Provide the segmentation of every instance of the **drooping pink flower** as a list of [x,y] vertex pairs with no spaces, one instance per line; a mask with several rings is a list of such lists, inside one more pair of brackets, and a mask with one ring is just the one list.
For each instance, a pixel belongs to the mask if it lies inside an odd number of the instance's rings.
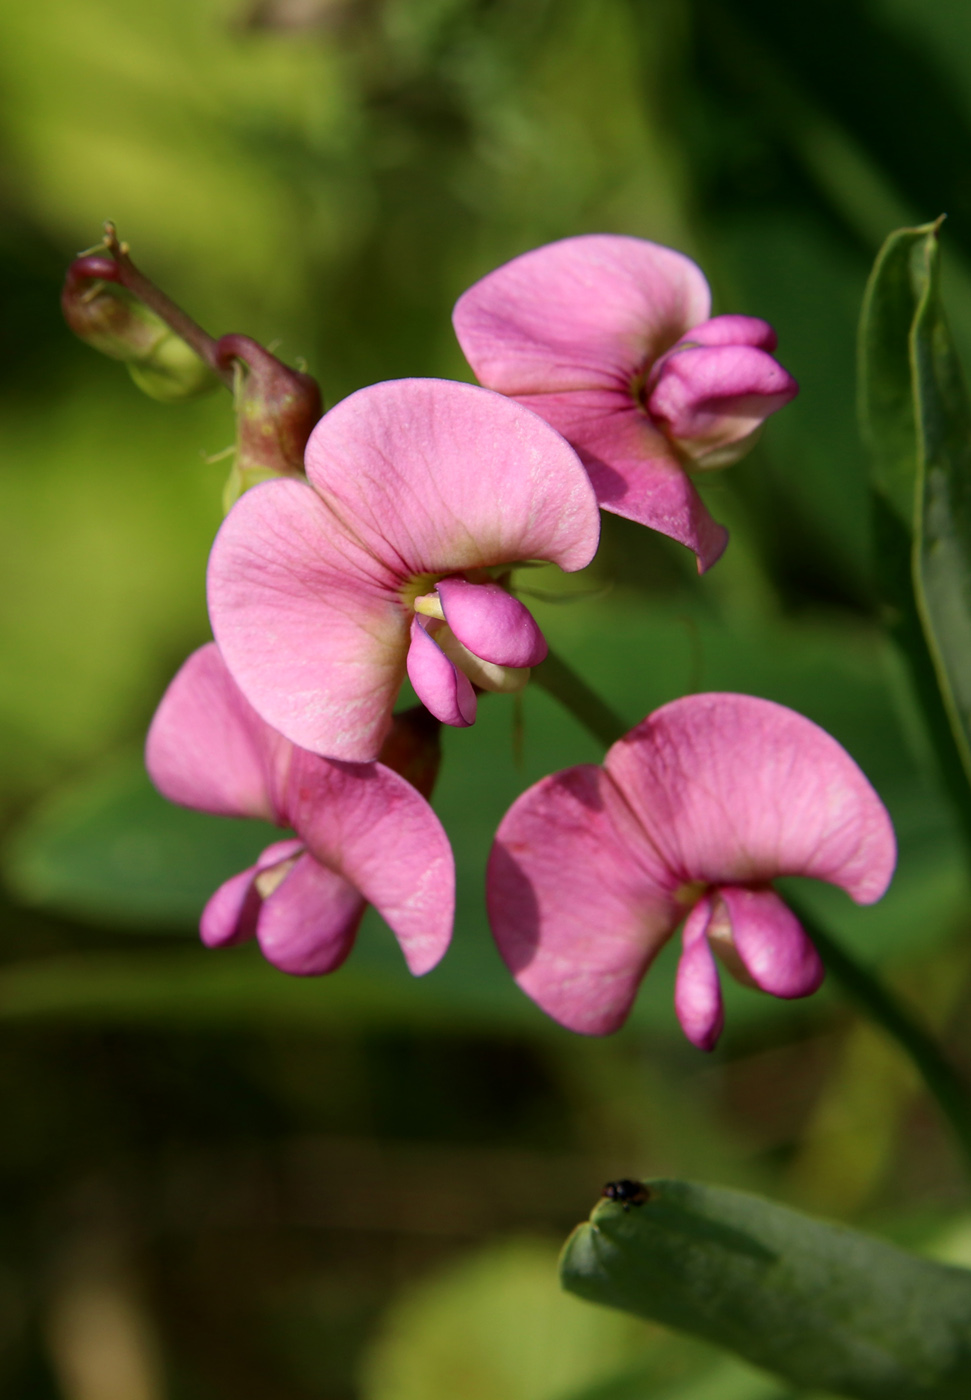
[[696,552],[700,572],[717,562],[727,543],[727,531],[710,517],[687,473],[727,465],[739,459],[756,440],[764,419],[795,396],[798,385],[772,356],[777,337],[768,323],[747,316],[725,315],[710,319],[710,292],[701,270],[683,254],[651,242],[627,236],[587,235],[565,239],[525,253],[484,277],[461,296],[452,317],[460,345],[481,383],[517,399],[559,430],[579,451],[603,508],[667,534]]
[[804,997],[819,987],[823,965],[801,925],[770,884],[777,875],[808,875],[842,887],[860,905],[882,897],[895,865],[895,839],[887,811],[857,765],[831,736],[801,715],[772,702],[741,694],[691,695],[660,708],[610,748],[603,767],[585,765],[554,774],[532,787],[514,803],[499,827],[489,866],[487,892],[490,920],[500,951],[522,989],[562,1025],[586,1034],[608,1034],[621,1026],[632,1006],[640,981],[663,944],[684,919],[683,944],[674,1002],[687,1037],[704,1050],[714,1047],[722,1027],[722,1002],[714,952],[739,979],[781,998]]
[[[252,867],[229,879],[212,895],[201,917],[201,937],[212,948],[256,937],[267,960],[286,972],[301,975],[325,974],[339,967],[350,951],[367,903],[372,903],[397,936],[410,971],[418,976],[436,965],[449,944],[454,912],[454,863],[446,833],[424,797],[402,776],[380,762],[358,764],[328,760],[296,747],[263,722],[235,686],[214,644],[205,645],[188,659],[169,686],[154,717],[147,740],[146,763],[153,782],[165,796],[182,805],[218,815],[258,818],[292,830],[295,836],[271,844]],[[394,761],[413,768],[416,751],[421,771],[421,745],[393,731]]]
[[544,421],[507,398],[480,388],[448,381],[415,379],[379,384],[354,393],[325,414],[309,439],[306,457],[308,483],[282,479],[253,488],[233,507],[216,538],[209,566],[209,608],[215,636],[230,673],[259,715],[294,743],[333,758],[364,761],[377,757],[405,671],[425,706],[444,723],[461,726],[474,722],[477,687],[493,690],[519,689],[547,646],[528,609],[494,580],[495,567],[540,558],[570,571],[585,567],[597,550],[600,518],[589,480],[575,452]]

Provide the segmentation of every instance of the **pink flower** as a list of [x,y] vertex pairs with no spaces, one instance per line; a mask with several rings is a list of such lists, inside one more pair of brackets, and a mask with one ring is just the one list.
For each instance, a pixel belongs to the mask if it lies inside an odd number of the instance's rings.
[[739,459],[756,440],[764,419],[795,396],[798,385],[771,355],[777,340],[769,324],[740,314],[710,318],[710,292],[701,270],[683,254],[653,243],[626,236],[588,235],[565,239],[519,256],[480,280],[460,297],[452,318],[461,347],[480,381],[533,409],[578,449],[603,508],[665,533],[696,552],[700,572],[717,562],[727,543],[727,531],[710,517],[687,472],[724,466]]
[[[367,903],[373,904],[395,933],[412,974],[425,973],[439,961],[449,944],[454,910],[454,864],[447,837],[424,797],[401,775],[379,762],[360,764],[329,761],[295,747],[261,720],[234,685],[214,643],[195,651],[172,681],[156,713],[147,739],[146,760],[151,779],[166,797],[185,806],[220,815],[256,817],[293,830],[295,836],[269,845],[253,867],[231,878],[212,895],[201,917],[201,937],[212,948],[256,937],[267,960],[286,972],[307,976],[334,971],[349,954]],[[406,755],[414,756],[415,744],[405,745]]]
[[822,963],[802,927],[769,884],[776,875],[808,875],[842,887],[860,905],[877,901],[891,880],[896,846],[889,816],[862,772],[838,743],[811,721],[778,704],[740,694],[704,694],[675,700],[648,717],[609,750],[603,767],[584,765],[547,777],[518,798],[500,825],[488,870],[489,916],[500,951],[522,989],[556,1020],[579,1033],[609,1034],[624,1022],[651,961],[682,920],[686,921],[674,1003],[687,1037],[704,1050],[714,1047],[722,1028],[722,1001],[713,951],[738,978],[778,997],[802,997],[816,990],[823,978]]
[[308,441],[306,460],[308,483],[281,479],[253,488],[232,508],[215,540],[209,568],[209,608],[216,640],[234,680],[263,719],[296,744],[329,757],[361,761],[377,757],[406,670],[422,703],[444,723],[461,726],[474,722],[477,687],[492,690],[519,689],[546,652],[546,643],[528,610],[495,581],[492,573],[521,560],[542,559],[575,571],[591,561],[599,540],[599,513],[588,478],[574,451],[546,423],[510,400],[471,385],[420,378],[379,384],[353,394],[325,414]]

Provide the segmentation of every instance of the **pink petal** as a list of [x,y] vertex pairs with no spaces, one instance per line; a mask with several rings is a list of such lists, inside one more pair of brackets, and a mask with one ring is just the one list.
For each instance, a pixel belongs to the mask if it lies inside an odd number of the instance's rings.
[[294,827],[315,859],[342,877],[376,908],[397,937],[410,970],[417,976],[438,963],[450,941],[454,911],[454,862],[446,834],[430,806],[406,780],[380,764],[322,763],[311,755],[297,753],[292,769],[288,805]]
[[200,924],[200,936],[203,943],[210,948],[224,947],[244,941],[255,936],[257,918],[262,902],[254,884],[257,867],[251,867],[223,883],[209,899],[202,913]]
[[307,472],[313,485],[347,531],[403,583],[424,574],[453,574],[477,567],[534,558],[555,562],[568,572],[586,566],[597,550],[600,520],[588,478],[572,449],[540,419],[510,400],[471,385],[435,379],[409,379],[374,385],[352,394],[329,411],[316,427],[307,446]]
[[739,314],[729,314],[716,317],[692,327],[682,339],[689,345],[715,346],[720,345],[754,346],[770,353],[776,349],[777,343],[776,333],[770,324],[761,319]]
[[325,974],[336,970],[350,953],[367,903],[347,881],[305,853],[262,904],[256,929],[261,950],[269,962],[287,973],[304,976]]
[[759,988],[775,996],[788,999],[807,996],[818,990],[825,976],[825,970],[819,955],[794,914],[772,889],[723,886],[719,892],[728,912],[734,946],[746,969]]
[[647,406],[652,418],[662,426],[666,435],[703,464],[706,456],[751,437],[767,417],[790,401],[799,390],[795,380],[769,353],[748,345],[717,345],[678,349],[665,358],[649,392]]
[[699,1048],[706,1051],[714,1050],[723,1028],[724,1018],[722,998],[717,967],[706,937],[707,926],[712,915],[712,899],[705,897],[697,903],[686,920],[683,932],[683,951],[679,962],[675,991],[675,1007],[678,1018],[688,1039]]
[[220,815],[257,817],[276,823],[281,818],[273,803],[274,774],[288,763],[290,746],[263,723],[233,683],[215,645],[210,642],[191,655],[169,685],[152,721],[146,744],[146,766],[154,784],[170,800],[195,809]]
[[718,884],[763,884],[783,874],[811,876],[841,886],[858,904],[872,903],[882,896],[892,876],[896,855],[893,829],[884,806],[857,765],[831,736],[803,716],[770,701],[733,693],[684,696],[655,712],[610,749],[605,764],[673,879]]
[[598,767],[580,766],[546,778],[519,797],[502,821],[489,859],[486,906],[498,948],[520,987],[559,1023],[585,1034],[608,1034],[625,1021],[644,973],[680,917],[663,879],[605,772]]
[[411,643],[407,657],[407,672],[416,694],[431,714],[444,723],[457,727],[467,727],[474,723],[477,709],[476,695],[468,679],[443,652],[430,634],[430,623],[428,619],[414,615],[411,626]]
[[525,253],[481,279],[458,300],[453,316],[456,336],[480,382],[507,395],[522,395],[626,386],[633,374],[668,349],[692,327],[708,317],[710,300],[707,284],[698,266],[680,253],[644,240],[616,235],[587,235],[563,240]]
[[626,390],[544,395],[522,399],[576,447],[603,509],[645,525],[674,539],[697,554],[700,573],[711,567],[722,555],[729,539],[727,530],[712,519],[673,448]]
[[290,839],[274,843],[263,851],[256,864],[225,882],[208,901],[201,916],[200,935],[203,943],[210,948],[228,946],[255,937],[262,899],[256,884],[257,877],[274,866],[290,859],[303,850],[303,842]]
[[528,608],[498,585],[490,583],[472,584],[458,578],[439,580],[437,588],[447,623],[460,642],[481,659],[504,666],[531,667],[543,662],[548,652],[547,643]]
[[390,726],[392,707],[404,675],[409,620],[398,596],[400,581],[388,566],[379,563],[324,505],[310,486],[294,480],[277,480],[252,488],[232,507],[216,538],[208,567],[209,616],[226,665],[245,696],[265,721],[302,748],[335,757],[364,760],[375,757]]

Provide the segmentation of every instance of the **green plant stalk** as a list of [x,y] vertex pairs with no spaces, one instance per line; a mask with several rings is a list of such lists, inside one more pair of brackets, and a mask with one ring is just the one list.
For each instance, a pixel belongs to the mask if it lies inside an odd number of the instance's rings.
[[[935,1037],[919,1023],[883,982],[845,950],[800,904],[787,895],[787,899],[822,958],[827,970],[850,998],[901,1047],[918,1071],[956,1138],[967,1170],[971,1176],[971,1096],[968,1085],[943,1052]],[[532,672],[536,681],[584,725],[593,736],[609,747],[627,731],[628,726],[567,663],[550,651],[546,660]]]
[[551,650],[544,661],[532,670],[532,679],[559,702],[598,740],[608,748],[626,733],[630,727],[606,702],[601,699],[578,673]]

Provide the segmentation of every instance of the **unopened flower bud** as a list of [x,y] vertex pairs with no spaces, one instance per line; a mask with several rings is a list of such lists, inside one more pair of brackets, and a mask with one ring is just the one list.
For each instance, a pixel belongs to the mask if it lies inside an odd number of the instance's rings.
[[233,366],[235,370],[235,399],[237,422],[236,458],[224,494],[224,505],[227,510],[240,495],[258,482],[280,476],[303,476],[304,451],[310,434],[323,412],[321,390],[311,375],[289,368],[250,337],[232,334],[223,336],[217,343],[217,362],[224,367]]
[[219,379],[198,355],[159,316],[120,284],[117,260],[104,253],[77,258],[68,270],[61,298],[63,313],[69,326],[81,339],[107,356],[125,362],[135,383],[148,395],[163,402],[175,402],[195,397],[216,387]]
[[416,705],[394,716],[391,730],[384,742],[379,755],[379,761],[400,774],[426,799],[430,799],[441,763],[440,722],[422,705]]

